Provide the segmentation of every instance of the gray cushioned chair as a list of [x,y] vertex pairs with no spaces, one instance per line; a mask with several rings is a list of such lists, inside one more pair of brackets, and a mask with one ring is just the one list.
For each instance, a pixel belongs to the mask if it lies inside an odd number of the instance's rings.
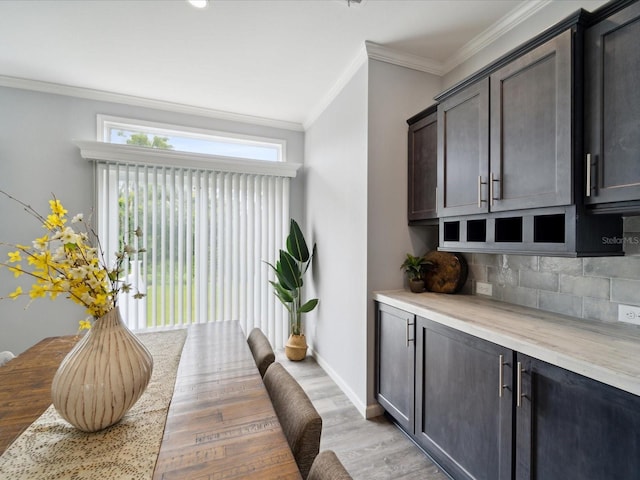
[[249,334],[247,341],[260,374],[263,378],[267,369],[275,360],[275,355],[269,341],[260,328],[255,327]]
[[353,480],[351,476],[344,467],[336,455],[332,450],[324,450],[318,454],[311,467],[307,480]]
[[279,420],[303,479],[306,479],[312,464],[319,451],[322,424],[322,420],[312,403],[304,391],[294,378],[288,373],[280,363],[274,362],[268,368],[263,379]]

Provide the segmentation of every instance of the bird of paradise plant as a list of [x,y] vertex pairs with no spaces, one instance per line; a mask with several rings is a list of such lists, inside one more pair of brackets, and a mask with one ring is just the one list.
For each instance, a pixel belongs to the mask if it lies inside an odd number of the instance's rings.
[[[0,243],[11,248],[6,261],[0,263],[17,277],[28,275],[35,280],[27,293],[19,285],[15,290],[8,294],[8,298],[15,299],[28,295],[31,300],[48,296],[53,300],[62,294],[76,303],[84,306],[87,314],[96,319],[101,317],[116,307],[119,293],[131,291],[131,285],[120,280],[127,260],[131,255],[145,252],[144,248],[137,249],[123,242],[123,248],[117,252],[114,267],[108,267],[98,238],[93,229],[86,223],[83,214],[77,214],[69,221],[66,210],[60,201],[55,196],[49,202],[50,212],[46,217],[40,214],[33,208],[3,191],[0,191],[5,196],[23,206],[27,212],[41,222],[46,233],[33,241],[31,245]],[[91,322],[86,319],[80,321],[80,329],[90,328]],[[134,233],[137,239],[143,235],[139,227]],[[137,292],[133,298],[143,298],[144,294]],[[74,226],[80,227],[81,231],[76,230]]]
[[273,286],[275,295],[289,312],[289,326],[291,335],[301,335],[301,314],[311,312],[318,303],[318,299],[311,299],[304,303],[302,301],[303,276],[311,264],[316,248],[315,242],[310,253],[304,237],[298,224],[294,219],[290,219],[290,231],[286,241],[286,250],[279,249],[279,258],[274,265],[267,262],[274,272],[276,277],[276,281],[268,281]]

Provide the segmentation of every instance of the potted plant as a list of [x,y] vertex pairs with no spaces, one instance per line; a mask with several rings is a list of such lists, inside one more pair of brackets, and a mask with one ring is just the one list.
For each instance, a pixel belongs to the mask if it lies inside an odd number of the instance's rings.
[[301,328],[301,320],[302,314],[312,311],[318,303],[318,299],[314,298],[303,303],[301,292],[303,285],[303,275],[309,268],[316,250],[315,242],[311,253],[310,253],[303,235],[296,221],[291,218],[289,235],[286,240],[286,250],[279,249],[279,258],[276,262],[275,266],[267,262],[274,271],[277,280],[268,282],[273,286],[275,294],[288,311],[290,336],[285,347],[285,355],[291,360],[297,361],[305,358],[307,347],[306,339]]
[[425,289],[424,275],[432,263],[424,258],[424,256],[414,256],[408,253],[407,253],[404,261],[401,266],[407,275],[410,290],[415,293],[423,292]]

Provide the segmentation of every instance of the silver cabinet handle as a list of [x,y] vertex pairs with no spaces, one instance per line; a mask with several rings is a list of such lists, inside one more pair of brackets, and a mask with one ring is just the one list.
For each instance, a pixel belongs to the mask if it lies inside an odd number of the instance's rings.
[[508,387],[507,386],[504,382],[504,365],[508,364],[504,361],[504,357],[501,353],[501,355],[499,355],[499,397],[503,397],[503,390]]
[[410,342],[415,341],[415,338],[410,338],[410,327],[414,325],[408,318],[406,321],[406,346],[409,347]]
[[521,407],[522,403],[521,399],[525,396],[522,393],[522,374],[524,371],[522,368],[522,364],[521,362],[517,362],[517,380],[516,401],[516,405],[517,407]]
[[494,178],[494,175],[492,171],[490,174],[489,186],[490,192],[489,197],[490,195],[490,206],[494,206],[494,200],[501,200],[500,195],[499,197],[495,197],[494,192],[494,183],[496,183],[500,182],[500,179],[496,178]]
[[586,197],[590,197],[591,195],[591,154],[587,152],[586,157]]
[[482,203],[487,201],[486,200],[482,200],[482,192],[481,194],[482,189],[482,185],[486,185],[487,182],[483,182],[482,180],[482,176],[478,176],[478,208],[482,208]]

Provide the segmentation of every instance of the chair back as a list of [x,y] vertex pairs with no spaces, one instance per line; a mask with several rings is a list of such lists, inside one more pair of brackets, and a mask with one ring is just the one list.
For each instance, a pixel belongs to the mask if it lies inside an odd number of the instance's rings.
[[303,479],[306,479],[312,464],[319,451],[322,424],[322,420],[309,398],[298,383],[284,368],[280,363],[274,362],[268,368],[263,379],[279,420]]
[[261,330],[262,329],[256,327],[249,334],[247,341],[253,356],[256,365],[262,377],[263,377],[267,369],[275,360],[275,355],[272,349],[270,342]]
[[333,450],[324,450],[318,454],[311,467],[307,480],[352,480],[352,478],[340,461]]

